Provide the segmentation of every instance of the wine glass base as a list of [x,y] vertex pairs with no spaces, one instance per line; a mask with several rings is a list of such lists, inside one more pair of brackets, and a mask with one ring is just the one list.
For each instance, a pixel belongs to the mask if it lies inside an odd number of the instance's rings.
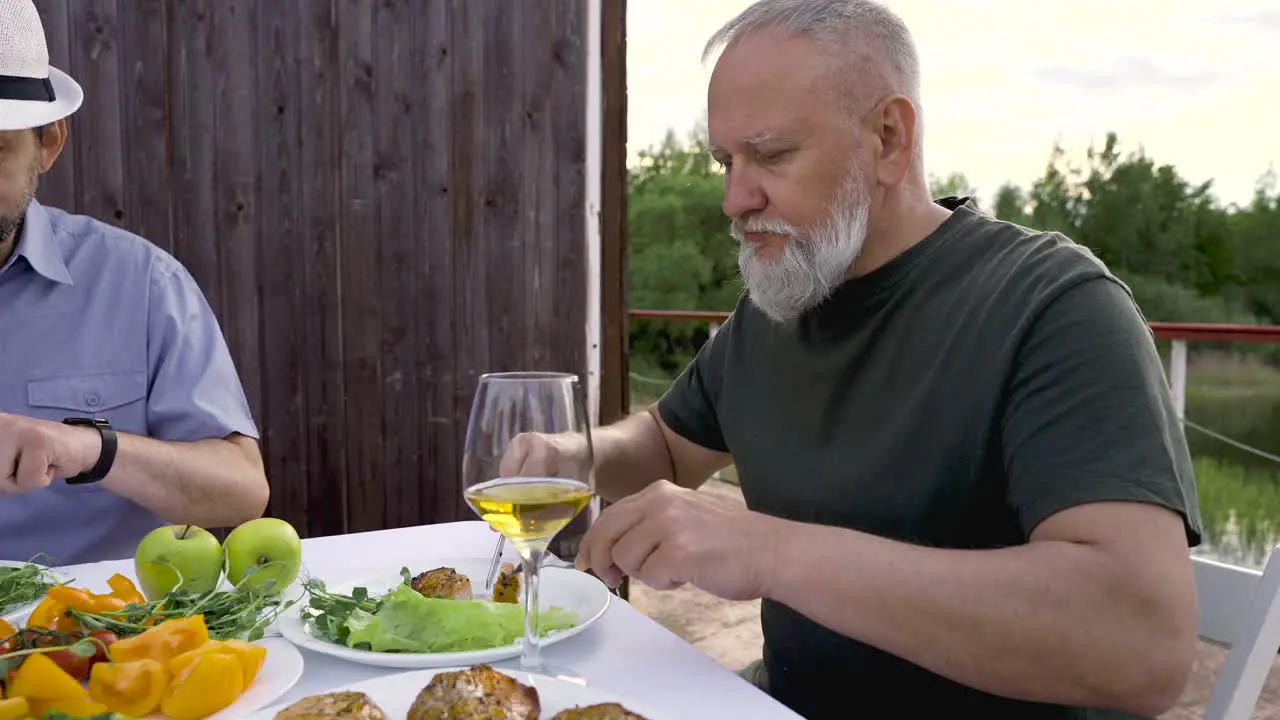
[[550,677],[559,680],[584,686],[588,684],[586,678],[580,673],[569,668],[551,663],[543,663],[535,668],[526,667],[517,660],[515,667],[524,672]]

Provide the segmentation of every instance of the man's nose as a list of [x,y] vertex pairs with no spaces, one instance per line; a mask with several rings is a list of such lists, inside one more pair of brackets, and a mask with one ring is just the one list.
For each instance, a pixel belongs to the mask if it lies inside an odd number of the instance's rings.
[[764,209],[766,202],[765,194],[759,184],[753,180],[749,174],[745,173],[735,174],[726,174],[724,200],[722,204],[722,210],[729,218],[737,218],[751,212],[757,212]]

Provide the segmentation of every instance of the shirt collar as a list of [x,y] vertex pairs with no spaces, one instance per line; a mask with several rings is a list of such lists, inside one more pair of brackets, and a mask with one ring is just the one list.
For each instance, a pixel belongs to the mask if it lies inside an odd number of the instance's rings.
[[15,256],[25,257],[29,264],[40,274],[49,279],[59,283],[74,284],[67,268],[57,239],[46,211],[34,198],[29,204],[23,223],[19,240],[15,250]]

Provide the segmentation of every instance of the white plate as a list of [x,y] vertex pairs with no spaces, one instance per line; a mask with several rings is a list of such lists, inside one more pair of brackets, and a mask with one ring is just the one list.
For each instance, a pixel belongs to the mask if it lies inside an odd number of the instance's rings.
[[[276,625],[285,638],[306,649],[360,664],[394,668],[421,668],[465,666],[494,662],[519,655],[523,642],[521,638],[510,644],[490,649],[460,652],[438,653],[378,652],[351,648],[317,638],[311,634],[309,623],[301,613],[308,608],[308,600],[304,598],[276,618]],[[574,612],[579,620],[574,627],[544,635],[541,643],[544,648],[580,633],[602,616],[609,606],[612,596],[605,584],[591,575],[573,569],[547,566],[540,569],[539,606],[544,609],[555,606]],[[489,565],[489,558],[442,558],[426,561],[409,570],[414,574],[439,567],[451,567],[471,578],[476,594],[480,593]],[[366,587],[372,595],[381,595],[403,583],[398,568],[371,576],[368,580],[337,585],[326,583],[328,591],[346,594],[356,587]]]
[[[205,720],[228,720],[232,718],[241,718],[279,699],[297,683],[303,673],[304,661],[302,656],[294,645],[282,638],[268,637],[254,642],[267,648],[267,652],[263,665],[251,686],[233,703],[215,714],[208,716]],[[145,720],[167,720],[167,716],[156,714]]]
[[[4,621],[16,627],[22,624],[43,598],[43,596],[35,601],[9,609],[1,616]],[[39,565],[47,570],[53,583],[64,584],[71,581],[69,577],[55,568]],[[22,567],[28,563],[21,561],[0,560],[0,567]]]
[[[589,687],[547,676],[500,668],[495,669],[537,690],[540,704],[539,718],[550,718],[562,710],[602,703],[619,703],[629,710],[651,720],[663,720],[669,718],[633,699],[623,698],[596,688]],[[459,667],[421,670],[395,674],[314,693],[320,694],[345,690],[366,693],[391,718],[405,718],[420,690],[427,685],[433,676],[439,672],[464,669]],[[244,720],[272,720],[275,714],[292,703],[281,703],[249,716]]]

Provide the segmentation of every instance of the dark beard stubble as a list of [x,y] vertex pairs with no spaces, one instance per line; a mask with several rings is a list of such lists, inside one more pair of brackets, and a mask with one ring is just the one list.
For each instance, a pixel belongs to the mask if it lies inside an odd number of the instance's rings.
[[33,160],[29,167],[26,180],[26,186],[19,206],[14,213],[0,213],[0,251],[12,244],[18,231],[21,227],[30,204],[35,196],[39,181],[39,168],[37,160]]

